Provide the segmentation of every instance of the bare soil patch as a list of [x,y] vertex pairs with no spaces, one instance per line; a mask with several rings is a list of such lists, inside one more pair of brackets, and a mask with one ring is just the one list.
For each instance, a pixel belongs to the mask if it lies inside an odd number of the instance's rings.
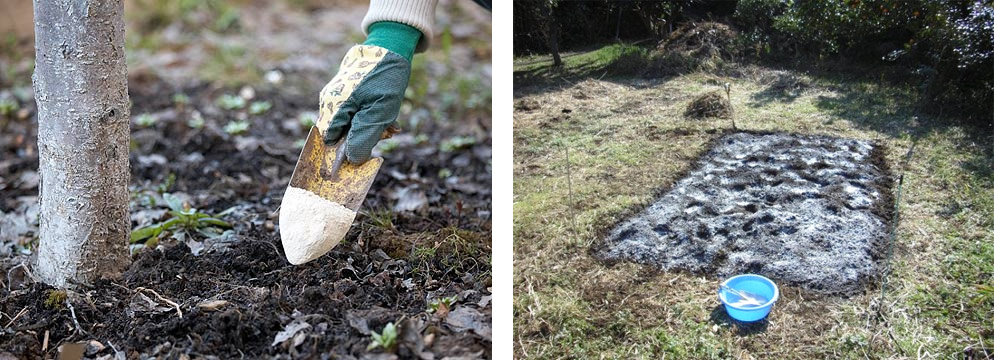
[[726,276],[742,273],[757,273],[770,277],[783,285],[791,285],[826,294],[852,295],[877,280],[886,243],[893,203],[891,196],[892,180],[883,157],[883,146],[863,140],[775,133],[770,134],[736,133],[721,137],[691,171],[665,194],[639,214],[618,224],[595,251],[600,257],[610,260],[628,260],[655,266],[665,270],[680,270]]

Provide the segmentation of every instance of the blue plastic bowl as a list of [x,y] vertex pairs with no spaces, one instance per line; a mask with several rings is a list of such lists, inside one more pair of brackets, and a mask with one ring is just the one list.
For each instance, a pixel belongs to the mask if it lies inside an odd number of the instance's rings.
[[733,289],[741,291],[745,291],[759,296],[769,300],[761,306],[736,306],[731,304],[740,300],[738,296],[723,290],[719,287],[718,296],[729,316],[736,320],[743,322],[752,322],[760,320],[766,317],[779,297],[779,291],[776,285],[769,279],[760,275],[750,274],[745,274],[732,277],[724,281],[723,284]]

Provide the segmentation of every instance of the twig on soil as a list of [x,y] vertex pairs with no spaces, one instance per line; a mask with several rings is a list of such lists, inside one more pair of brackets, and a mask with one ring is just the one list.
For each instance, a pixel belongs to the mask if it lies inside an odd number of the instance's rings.
[[48,351],[47,350],[48,346],[50,337],[50,331],[48,330],[46,330],[44,334],[43,344],[42,348],[42,352]]
[[112,342],[108,340],[107,343],[111,348],[116,356],[120,352]]
[[164,302],[176,308],[179,318],[182,318],[182,312],[179,304],[175,302],[164,297],[154,290],[142,287],[139,287],[133,290],[137,293],[143,291],[147,291],[152,293],[159,299]]
[[23,270],[34,283],[38,281],[31,272],[29,267],[25,265],[24,261],[9,269],[7,273],[7,286],[8,292],[11,292],[11,288],[12,282],[10,278],[12,271],[18,268],[22,268]]
[[71,303],[71,302],[67,297],[65,301],[66,305],[67,306],[71,313],[72,318],[76,328],[74,332],[76,333],[74,334],[87,334],[87,332],[83,329],[78,321],[74,308]]
[[27,308],[25,307],[26,308],[22,308],[22,310],[9,321],[5,327],[6,328],[10,328],[11,325],[21,316],[26,312],[27,312]]
[[130,293],[131,292],[135,291],[125,286],[112,282],[110,283],[115,286],[116,286],[125,290]]
[[529,356],[526,349],[525,348],[524,343],[521,338],[521,332],[518,332],[518,342],[525,358],[528,358]]

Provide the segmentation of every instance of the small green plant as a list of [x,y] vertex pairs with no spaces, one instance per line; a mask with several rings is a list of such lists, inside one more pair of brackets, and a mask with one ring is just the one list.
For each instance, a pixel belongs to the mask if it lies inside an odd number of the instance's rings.
[[431,246],[415,246],[413,253],[413,258],[422,261],[426,261],[435,257],[437,252],[437,247]]
[[238,24],[239,18],[239,14],[237,10],[233,8],[229,7],[224,7],[220,12],[213,24],[215,29],[220,32],[224,32],[228,30],[236,28]]
[[308,129],[316,124],[318,116],[317,112],[303,112],[298,116],[298,120],[303,128]]
[[190,103],[190,99],[189,96],[183,93],[175,93],[172,97],[173,102],[178,105],[186,105]]
[[193,115],[187,121],[188,126],[194,129],[199,129],[203,128],[205,124],[205,120],[198,112],[194,111]]
[[12,99],[4,98],[0,100],[0,115],[9,116],[15,113],[19,108],[18,103]]
[[442,179],[445,179],[452,176],[453,174],[451,170],[447,168],[442,168],[438,173],[438,177]]
[[456,136],[451,138],[443,140],[440,145],[440,149],[446,152],[450,152],[461,149],[466,148],[475,144],[477,140],[473,137],[469,136]]
[[380,142],[379,147],[380,145],[380,151],[384,153],[388,153],[392,152],[398,148],[400,144],[396,141],[392,139],[388,139]]
[[135,120],[136,124],[142,127],[148,127],[153,126],[156,122],[156,118],[151,115],[147,113],[143,113],[137,116]]
[[48,290],[46,293],[46,298],[44,302],[45,306],[52,309],[58,309],[62,307],[67,298],[67,292],[63,290]]
[[842,338],[843,344],[845,348],[854,350],[857,349],[865,348],[870,345],[867,339],[864,334],[848,334]]
[[217,105],[224,109],[229,110],[243,109],[246,105],[246,100],[240,96],[228,94],[224,94],[217,99]]
[[389,323],[383,328],[382,333],[378,333],[372,330],[372,341],[367,348],[367,350],[372,350],[377,348],[381,348],[387,351],[392,351],[396,348],[398,335],[396,326],[392,322]]
[[166,178],[164,182],[156,186],[156,190],[159,194],[163,194],[167,192],[175,183],[176,177],[175,173],[169,173]]
[[429,303],[429,307],[426,311],[430,313],[435,313],[441,308],[448,310],[457,300],[457,296],[452,296],[448,297],[444,297],[439,299],[436,299]]
[[224,126],[223,130],[227,133],[232,135],[236,135],[244,133],[247,131],[250,125],[248,121],[233,121]]
[[171,216],[166,220],[157,224],[141,227],[131,231],[131,243],[145,242],[148,247],[158,243],[158,240],[166,234],[171,234],[172,238],[183,239],[192,234],[198,234],[208,238],[213,238],[223,234],[223,229],[232,227],[229,223],[219,219],[225,212],[212,216],[184,205],[181,200],[174,195],[164,192],[162,199],[169,209],[167,213]]
[[249,107],[249,113],[253,115],[257,115],[262,114],[266,112],[271,109],[272,103],[268,101],[257,101],[251,103]]
[[373,210],[368,212],[367,216],[370,220],[374,226],[384,229],[394,229],[393,219],[394,221],[394,213],[388,209],[381,209],[379,210]]

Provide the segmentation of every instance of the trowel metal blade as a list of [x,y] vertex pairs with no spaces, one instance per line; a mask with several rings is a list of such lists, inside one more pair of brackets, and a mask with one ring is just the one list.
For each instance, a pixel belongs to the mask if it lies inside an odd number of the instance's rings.
[[342,205],[354,211],[358,211],[370,188],[383,162],[382,157],[377,157],[358,165],[346,161],[342,163],[337,173],[337,179],[333,179],[331,168],[336,156],[337,148],[324,143],[322,136],[316,127],[312,127],[305,142],[290,181],[290,186],[307,190],[325,199]]

